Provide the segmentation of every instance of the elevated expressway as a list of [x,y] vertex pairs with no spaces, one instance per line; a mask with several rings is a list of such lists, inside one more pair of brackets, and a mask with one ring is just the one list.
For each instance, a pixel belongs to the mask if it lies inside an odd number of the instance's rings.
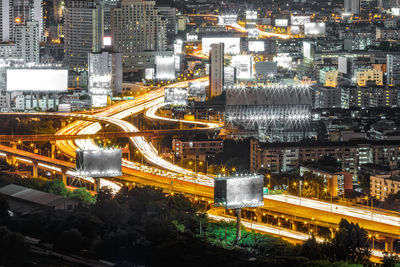
[[[393,239],[400,239],[400,216],[376,212],[372,213],[368,209],[350,208],[346,206],[322,202],[309,199],[301,198],[301,204],[299,198],[291,196],[279,195],[281,196],[266,196],[264,207],[253,210],[257,217],[257,222],[262,223],[263,216],[267,214],[282,214],[282,218],[290,219],[295,225],[304,222],[311,224],[333,228],[337,226],[341,218],[345,218],[351,221],[356,222],[369,231],[378,234],[387,244],[386,250],[392,251]],[[156,149],[142,136],[129,137],[131,142],[140,150],[149,162],[164,169],[159,169],[124,160],[123,165],[123,175],[122,180],[141,183],[163,188],[175,192],[180,192],[196,196],[212,202],[213,194],[213,177],[201,175],[182,168],[160,158]],[[152,119],[167,121],[179,121],[169,118],[164,118],[156,115],[156,110],[164,105],[163,100],[163,90],[152,91],[151,96],[147,94],[142,97],[132,101],[126,101],[111,107],[95,115],[54,113],[54,116],[84,116],[88,121],[77,121],[60,130],[56,135],[96,134],[101,128],[99,122],[108,123],[118,126],[125,132],[138,132],[137,128],[131,124],[121,119],[145,111],[146,116]],[[97,146],[92,139],[79,139],[74,142],[70,140],[60,140],[56,142],[58,148],[71,158],[75,157],[75,148],[92,149]],[[221,127],[218,123],[182,121],[186,123],[202,124],[207,127]],[[173,85],[177,87],[185,86],[186,82]],[[34,154],[26,156],[31,159],[38,156]],[[5,147],[0,147],[0,151],[4,151]],[[16,151],[9,151],[6,153],[13,153]]]

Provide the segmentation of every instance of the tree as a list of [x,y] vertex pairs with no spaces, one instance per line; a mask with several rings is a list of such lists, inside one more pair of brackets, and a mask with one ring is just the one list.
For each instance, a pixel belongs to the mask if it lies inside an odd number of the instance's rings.
[[386,209],[394,210],[396,211],[400,211],[400,191],[395,194],[390,194],[386,199],[383,204],[383,208]]
[[109,187],[101,187],[98,193],[97,194],[96,198],[96,202],[101,202],[105,200],[109,200],[113,198],[113,192],[111,188]]
[[4,219],[5,219],[9,217],[9,206],[7,201],[5,197],[1,195],[0,196],[0,222]]
[[59,248],[68,251],[72,252],[81,250],[87,245],[87,241],[77,229],[71,229],[61,233],[58,239],[57,246]]
[[70,195],[70,191],[66,188],[65,184],[60,180],[59,179],[55,179],[48,182],[44,185],[45,190],[50,193],[52,194],[59,195],[64,197],[68,197]]
[[397,255],[387,253],[389,252],[384,252],[384,256],[381,262],[381,266],[384,267],[394,267],[398,265],[396,264],[400,264],[400,257]]
[[334,238],[332,239],[330,248],[334,260],[341,260],[354,262],[359,263],[364,263],[369,262],[369,257],[371,253],[368,242],[368,236],[366,230],[358,226],[358,224],[350,223],[345,219],[342,219],[339,224],[339,231],[336,232]]
[[95,199],[84,187],[76,189],[71,193],[70,198],[84,203],[84,204],[91,205],[95,203]]
[[92,213],[102,220],[105,224],[108,229],[115,229],[125,224],[127,220],[127,210],[123,208],[123,206],[113,199],[106,199],[102,201],[99,201],[94,205],[92,209]]
[[7,266],[23,266],[28,250],[24,242],[24,238],[21,234],[17,233],[10,232],[8,228],[4,227],[0,227],[0,264],[3,264]]
[[323,255],[323,249],[322,245],[317,242],[315,237],[313,234],[312,237],[305,242],[301,247],[301,255],[306,257],[311,260],[319,260],[328,257]]

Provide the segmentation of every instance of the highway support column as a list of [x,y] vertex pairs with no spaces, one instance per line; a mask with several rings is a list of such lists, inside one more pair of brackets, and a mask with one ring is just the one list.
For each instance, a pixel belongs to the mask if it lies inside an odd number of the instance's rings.
[[13,166],[16,162],[16,160],[15,156],[11,155],[7,155],[6,157],[6,161],[8,164]]
[[32,177],[34,178],[38,178],[38,162],[34,161],[32,167]]
[[94,186],[94,190],[95,192],[99,192],[100,188],[100,182],[101,178],[94,178],[95,181]]
[[55,145],[55,141],[52,141],[50,142],[51,146],[51,158],[54,159],[55,159],[55,152],[56,148]]
[[390,253],[393,252],[393,247],[394,239],[392,238],[386,238],[385,241],[385,251]]
[[241,208],[237,208],[239,209],[236,209],[237,220],[236,239],[236,244],[239,240],[240,242],[241,236]]
[[296,231],[297,231],[297,222],[293,221],[292,220],[291,226],[291,230]]
[[61,172],[62,180],[63,183],[66,187],[67,185],[67,170],[66,168],[62,168]]

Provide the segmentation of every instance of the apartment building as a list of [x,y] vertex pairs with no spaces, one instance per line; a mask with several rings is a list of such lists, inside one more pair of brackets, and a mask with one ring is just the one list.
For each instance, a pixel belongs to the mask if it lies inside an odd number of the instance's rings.
[[362,141],[336,142],[306,142],[284,143],[260,143],[256,140],[251,140],[250,145],[250,165],[251,171],[257,171],[261,169],[266,169],[276,173],[293,171],[299,169],[301,163],[316,161],[322,159],[326,156],[336,158],[341,165],[342,171],[349,172],[355,177],[358,177],[359,167],[364,164],[371,163],[396,167],[400,165],[400,141],[372,141],[368,140]]

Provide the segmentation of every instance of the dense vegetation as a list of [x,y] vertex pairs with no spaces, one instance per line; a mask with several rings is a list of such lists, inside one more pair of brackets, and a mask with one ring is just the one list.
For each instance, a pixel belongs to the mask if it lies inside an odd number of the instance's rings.
[[[129,188],[125,187],[113,197],[109,189],[100,190],[95,203],[81,205],[72,212],[60,211],[46,211],[20,216],[10,216],[7,211],[8,207],[4,198],[0,198],[0,252],[0,264],[7,266],[22,266],[31,261],[33,256],[28,247],[24,242],[24,235],[39,239],[43,243],[52,244],[55,251],[71,255],[78,255],[85,258],[116,262],[120,266],[144,265],[149,266],[267,266],[351,266],[350,264],[369,264],[369,251],[365,229],[344,220],[340,223],[340,228],[333,239],[321,244],[312,238],[301,246],[295,246],[279,238],[243,230],[241,242],[235,243],[235,224],[209,221],[205,213],[182,195],[165,195],[162,191],[148,187],[139,187]],[[40,182],[40,187],[44,190],[61,195],[68,194],[59,182]],[[390,254],[385,259],[388,264],[382,266],[394,266],[398,259]],[[35,258],[36,262],[44,260]]]

